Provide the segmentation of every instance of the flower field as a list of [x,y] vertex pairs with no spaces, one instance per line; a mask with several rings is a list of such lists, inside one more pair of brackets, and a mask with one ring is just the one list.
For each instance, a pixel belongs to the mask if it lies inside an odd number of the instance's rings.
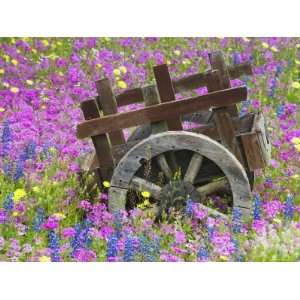
[[[187,261],[300,261],[300,116],[298,103],[300,99],[300,39],[293,38],[0,38],[0,261],[62,262],[67,261],[89,262],[156,261],[168,262]],[[231,81],[233,87],[244,83],[248,89],[248,100],[240,105],[240,114],[262,110],[267,120],[269,134],[272,145],[272,163],[264,170],[256,171],[253,198],[252,219],[242,225],[239,221],[239,211],[233,211],[233,223],[209,216],[207,211],[196,204],[188,202],[184,214],[172,213],[171,221],[165,218],[159,223],[142,208],[149,205],[147,190],[143,192],[144,203],[134,210],[112,214],[107,211],[109,182],[103,182],[103,189],[92,198],[84,185],[80,184],[77,173],[80,169],[81,158],[94,149],[90,139],[78,140],[76,136],[76,125],[84,120],[79,103],[96,95],[95,81],[106,76],[112,81],[114,91],[118,92],[154,82],[152,67],[164,63],[168,64],[172,76],[176,78],[181,76],[205,71],[209,67],[208,52],[222,49],[228,64],[251,63],[254,75]],[[128,105],[120,111],[135,110],[139,105]],[[125,130],[126,138],[131,134],[131,130]],[[200,89],[196,93],[202,94],[204,90]]]

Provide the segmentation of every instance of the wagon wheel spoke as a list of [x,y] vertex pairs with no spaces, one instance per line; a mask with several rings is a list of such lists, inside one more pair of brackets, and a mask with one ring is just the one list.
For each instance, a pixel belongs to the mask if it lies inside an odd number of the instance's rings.
[[156,159],[159,166],[162,171],[168,180],[171,180],[172,176],[172,172],[170,167],[164,154],[160,154],[162,155],[158,155]]
[[161,191],[161,187],[151,182],[139,177],[136,176],[132,178],[131,184],[131,188],[139,192],[142,191],[146,191],[150,193],[151,197],[155,198],[153,199],[158,199]]
[[185,174],[184,180],[185,182],[189,182],[193,184],[198,173],[201,167],[203,160],[203,156],[197,153],[194,153],[191,159],[187,170]]
[[215,181],[213,181],[197,188],[197,190],[202,198],[206,197],[206,196],[223,188],[228,184],[228,181],[226,177],[222,177]]

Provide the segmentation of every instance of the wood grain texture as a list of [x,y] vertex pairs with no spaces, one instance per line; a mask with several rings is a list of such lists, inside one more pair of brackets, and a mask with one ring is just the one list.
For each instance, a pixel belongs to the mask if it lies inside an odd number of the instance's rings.
[[[171,78],[169,73],[168,66],[165,64],[157,66],[156,65],[153,69],[157,87],[159,92],[160,100],[162,103],[175,101],[176,99],[175,93]],[[169,130],[182,130],[181,118],[179,115],[175,116],[173,115],[166,119],[168,126]]]
[[217,107],[234,104],[247,99],[247,87],[238,87],[214,92],[208,94],[174,102],[169,102],[153,105],[139,110],[116,114],[116,115],[105,116],[101,118],[89,120],[79,124],[77,127],[77,137],[80,139],[111,132],[122,129],[158,121],[167,120],[168,118],[203,110],[207,110],[212,107]]
[[[108,78],[104,78],[104,79],[96,81],[96,88],[98,93],[98,97],[96,99],[99,109],[101,109],[103,113],[103,115],[109,115],[118,113],[117,104],[115,97],[113,93],[110,81]],[[118,130],[114,131],[109,134],[109,138],[112,145],[116,145],[123,144],[125,143],[125,139],[122,130]]]
[[172,131],[153,135],[134,146],[130,151],[125,154],[118,164],[111,180],[111,186],[114,188],[113,193],[109,192],[109,211],[116,211],[125,208],[126,199],[125,192],[129,187],[132,179],[137,171],[140,167],[140,161],[149,159],[146,154],[150,146],[152,158],[168,151],[183,149],[195,152],[206,157],[219,166],[227,178],[231,188],[233,196],[233,206],[241,208],[243,218],[250,217],[252,204],[251,201],[251,191],[246,172],[234,155],[223,146],[217,142],[204,135],[180,131]]
[[[91,137],[95,150],[97,158],[98,166],[96,167],[101,167],[101,170],[99,170],[102,180],[108,180],[112,176],[114,165],[113,157],[111,151],[110,143],[106,134],[96,135]],[[89,120],[94,120],[100,117],[96,102],[94,99],[92,99],[81,103],[81,108],[85,117]]]

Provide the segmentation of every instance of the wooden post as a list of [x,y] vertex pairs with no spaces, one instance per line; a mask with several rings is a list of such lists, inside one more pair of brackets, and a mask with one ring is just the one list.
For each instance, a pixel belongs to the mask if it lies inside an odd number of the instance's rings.
[[[98,166],[101,169],[97,169],[97,173],[100,178],[101,182],[105,180],[110,180],[113,171],[114,165],[113,157],[112,156],[110,144],[108,138],[106,134],[99,134],[101,135],[91,136],[92,141],[95,149],[98,162]],[[81,108],[83,112],[85,120],[92,120],[90,119],[100,118],[100,116],[96,103],[94,99],[91,99],[81,103]]]
[[[176,101],[174,88],[172,82],[167,65],[163,64],[164,65],[155,66],[153,69],[156,82],[157,86],[159,92],[160,100],[163,104],[165,102]],[[181,118],[179,116],[174,118],[170,118],[166,120],[168,125],[169,130],[182,130]]]
[[[112,90],[110,81],[108,78],[104,78],[104,79],[96,81],[96,88],[98,93],[98,97],[96,98],[99,109],[102,110],[104,115],[108,115],[117,113],[117,102]],[[114,145],[124,144],[125,142],[124,136],[122,130],[117,130],[117,131],[110,133],[109,136],[111,144]]]

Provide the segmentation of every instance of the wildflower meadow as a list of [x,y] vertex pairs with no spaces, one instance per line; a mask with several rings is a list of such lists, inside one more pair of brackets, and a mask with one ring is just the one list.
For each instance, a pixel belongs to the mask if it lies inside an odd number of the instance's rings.
[[[300,89],[300,38],[225,38],[57,38],[15,38],[0,38],[0,261],[37,262],[215,262],[239,262],[300,261],[300,115],[299,111]],[[267,128],[272,146],[272,157],[270,165],[266,169],[256,170],[252,199],[251,219],[246,222],[240,222],[240,212],[233,209],[231,222],[210,215],[206,209],[193,202],[188,202],[184,211],[180,213],[173,211],[170,217],[157,222],[144,208],[150,205],[148,191],[142,191],[143,202],[134,209],[112,214],[108,209],[110,182],[106,181],[91,193],[86,182],[93,179],[92,173],[82,182],[79,177],[83,157],[94,149],[91,139],[78,140],[76,136],[76,126],[84,120],[79,103],[96,96],[95,80],[106,77],[112,81],[114,91],[121,92],[131,88],[154,83],[152,67],[161,64],[167,64],[173,78],[205,71],[209,64],[208,53],[221,49],[229,66],[247,62],[252,64],[253,75],[232,80],[232,86],[244,84],[248,90],[248,100],[240,104],[240,115],[262,110],[267,122]],[[138,109],[137,103],[119,108],[122,112]],[[127,129],[123,131],[127,139],[134,129]],[[223,201],[217,196],[210,201]],[[200,95],[203,90],[195,90]]]

